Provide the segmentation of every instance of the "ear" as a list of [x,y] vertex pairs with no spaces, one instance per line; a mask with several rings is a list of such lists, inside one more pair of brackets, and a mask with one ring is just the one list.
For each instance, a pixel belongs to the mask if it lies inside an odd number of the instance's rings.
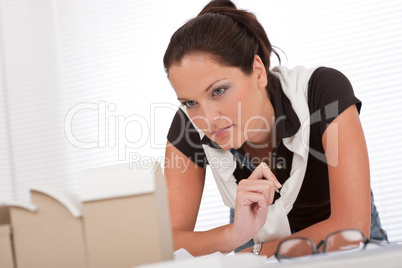
[[256,76],[257,80],[257,83],[259,88],[263,88],[265,89],[267,85],[267,75],[266,71],[265,66],[261,59],[258,55],[255,55],[254,60],[253,67],[253,71]]

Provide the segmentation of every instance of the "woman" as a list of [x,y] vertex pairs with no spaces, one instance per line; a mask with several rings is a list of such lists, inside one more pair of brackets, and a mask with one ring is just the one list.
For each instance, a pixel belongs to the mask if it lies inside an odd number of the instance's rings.
[[[232,2],[220,0],[210,2],[199,14],[176,31],[172,37],[164,57],[164,65],[170,81],[183,107],[176,114],[168,135],[165,170],[169,191],[169,199],[175,248],[185,248],[194,255],[202,255],[218,251],[230,252],[252,239],[256,243],[254,247],[243,250],[270,256],[274,253],[280,240],[292,236],[307,237],[317,243],[333,231],[350,228],[360,229],[366,236],[378,232],[380,225],[371,194],[368,154],[359,116],[361,103],[354,95],[352,87],[346,77],[336,70],[323,67],[311,69],[300,67],[289,69],[280,66],[271,69],[270,62],[271,52],[275,53],[264,30],[253,14],[236,8]],[[234,218],[232,223],[204,232],[193,232],[201,199],[205,177],[205,167],[209,164],[225,204],[235,210]],[[239,154],[258,168],[251,172],[231,154]]]

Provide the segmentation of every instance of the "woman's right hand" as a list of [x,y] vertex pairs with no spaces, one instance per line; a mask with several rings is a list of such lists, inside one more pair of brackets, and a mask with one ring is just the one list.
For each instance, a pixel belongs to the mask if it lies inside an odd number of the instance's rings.
[[233,233],[238,243],[242,244],[247,242],[256,235],[266,222],[268,211],[268,206],[273,203],[276,188],[281,188],[281,185],[266,163],[262,162],[247,179],[244,179],[239,182],[237,191],[235,207],[235,212],[233,226]]

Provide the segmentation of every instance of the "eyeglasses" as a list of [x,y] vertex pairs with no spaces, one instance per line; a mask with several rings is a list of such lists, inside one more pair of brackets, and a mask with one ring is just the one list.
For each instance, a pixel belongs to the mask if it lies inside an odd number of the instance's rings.
[[356,249],[366,249],[367,244],[371,243],[379,245],[388,244],[385,236],[385,242],[383,241],[369,240],[359,229],[346,229],[344,230],[337,231],[330,234],[316,246],[313,241],[308,238],[302,237],[295,237],[284,240],[279,243],[275,256],[280,261],[286,259],[301,257],[318,253],[336,252]]

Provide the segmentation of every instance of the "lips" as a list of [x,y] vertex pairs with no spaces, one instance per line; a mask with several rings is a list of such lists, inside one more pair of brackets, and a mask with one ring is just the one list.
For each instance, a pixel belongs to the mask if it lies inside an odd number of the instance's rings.
[[222,128],[220,128],[218,129],[213,131],[212,134],[213,135],[218,138],[223,136],[229,132],[233,125],[230,125],[230,126]]

